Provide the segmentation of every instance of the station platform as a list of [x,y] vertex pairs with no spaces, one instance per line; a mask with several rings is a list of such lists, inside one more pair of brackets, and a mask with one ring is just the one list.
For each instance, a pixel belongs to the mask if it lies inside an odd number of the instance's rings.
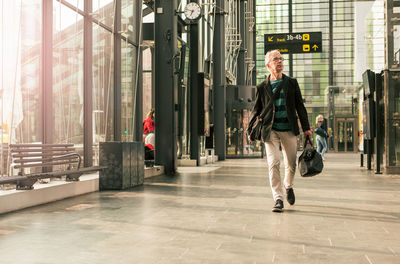
[[400,175],[377,175],[360,167],[360,154],[345,154],[327,153],[323,174],[310,178],[302,178],[296,172],[295,183],[296,204],[291,206],[285,201],[284,213],[271,213],[273,203],[267,173],[267,162],[262,159],[234,159],[199,167],[180,167],[175,177],[157,176],[145,179],[145,185],[126,191],[107,191],[88,194],[12,213],[0,215],[0,263],[92,263],[291,263],[400,263]]

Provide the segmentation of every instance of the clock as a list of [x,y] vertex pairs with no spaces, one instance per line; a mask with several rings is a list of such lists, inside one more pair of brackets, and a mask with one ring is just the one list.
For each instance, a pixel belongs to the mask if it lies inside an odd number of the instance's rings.
[[190,2],[185,6],[184,13],[187,19],[192,20],[197,20],[201,15],[201,7],[198,3],[194,2]]

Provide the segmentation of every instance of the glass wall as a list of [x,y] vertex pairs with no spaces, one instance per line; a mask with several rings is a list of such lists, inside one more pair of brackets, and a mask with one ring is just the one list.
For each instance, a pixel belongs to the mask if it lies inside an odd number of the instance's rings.
[[384,36],[385,31],[384,12],[384,0],[378,0],[373,3],[370,11],[368,13],[366,21],[367,27],[366,29],[367,33],[366,39],[367,49],[367,68],[372,70],[376,72],[379,72],[384,69],[385,60],[384,62],[385,51]]
[[114,120],[113,116],[114,102],[114,51],[114,43],[113,34],[96,24],[93,24],[93,59],[92,63],[93,85],[93,127],[94,159],[95,164],[98,160],[98,154],[99,142],[112,141],[114,137]]
[[143,116],[142,118],[143,120],[147,118],[147,115],[154,106],[152,102],[153,101],[152,92],[152,52],[151,48],[148,48],[143,51]]
[[[292,0],[292,32],[322,32],[322,53],[298,54],[293,54],[293,77],[297,78],[308,110],[310,120],[314,120],[316,115],[326,112],[325,89],[329,84],[329,0],[308,1]],[[333,82],[331,85],[353,85],[354,59],[353,51],[354,47],[353,6],[353,1],[331,0],[333,7]],[[264,62],[264,34],[283,33],[289,33],[289,0],[256,0],[257,8],[257,65],[258,69],[257,80],[258,83],[264,80],[266,72]],[[289,74],[289,61],[285,60],[285,72]],[[285,59],[288,59],[288,55],[284,55]]]
[[41,40],[42,24],[40,17],[42,6],[40,0],[24,0],[22,1],[2,1],[0,8],[0,30],[1,34],[0,47],[0,135],[1,139],[0,160],[0,170],[1,174],[6,174],[8,166],[10,163],[8,149],[8,144],[12,142],[36,142],[41,140],[40,121],[40,54],[42,46]]
[[77,147],[82,148],[83,144],[83,17],[78,13],[73,11],[59,2],[53,1],[53,20],[54,24],[53,29],[53,92],[54,132],[53,137],[54,143],[74,143]]
[[40,16],[42,6],[40,0],[32,1],[3,1],[1,8],[1,39],[0,46],[1,50],[0,55],[1,65],[0,72],[1,86],[0,90],[1,98],[1,141],[2,145],[11,142],[35,142],[40,140],[39,121],[40,67],[41,37],[41,27],[42,22]]
[[303,90],[302,94],[305,100],[306,104],[319,104],[320,106],[317,111],[323,111],[324,99],[324,89],[329,83],[329,1],[318,1],[308,2],[295,0],[293,3],[293,32],[322,32],[322,53],[302,54],[293,54],[293,75],[298,81],[300,86]]
[[333,79],[333,85],[341,86],[353,84],[354,76],[354,1],[333,0]]
[[[50,142],[44,138],[44,131],[52,131],[51,139],[52,143],[73,143],[80,153],[84,154],[83,145],[89,146],[93,143],[93,163],[98,164],[98,142],[115,140],[115,132],[119,130],[115,123],[120,122],[120,131],[123,141],[133,141],[134,113],[133,109],[137,86],[136,71],[138,43],[137,34],[137,7],[142,5],[135,0],[68,0],[64,1],[22,0],[20,1],[2,1],[0,8],[1,16],[0,67],[0,93],[1,97],[0,108],[2,172],[9,166],[7,147],[9,143],[36,143]],[[91,101],[93,106],[89,111],[92,116],[92,121],[84,119],[85,103]],[[44,120],[48,115],[44,113],[45,105],[53,105],[51,120]],[[115,92],[117,88],[121,94],[121,107],[116,107]],[[42,47],[51,47],[52,59],[48,60],[43,55],[47,52]],[[44,37],[45,27],[52,29],[51,38]],[[121,75],[113,74],[116,63],[121,66]],[[114,115],[115,109],[121,109],[121,119],[117,121]],[[121,40],[121,48],[117,53],[115,49],[115,39]],[[45,87],[44,75],[52,77],[49,87]],[[92,3],[92,10],[84,10],[85,1]],[[46,19],[52,21],[43,26],[42,21]],[[85,74],[92,79],[85,83]],[[53,8],[47,13],[41,13],[49,7]],[[93,142],[87,144],[87,138],[93,138]],[[85,70],[84,63],[89,63],[89,67]],[[120,25],[120,30],[115,30],[116,25]],[[120,87],[115,87],[115,83],[121,83]],[[46,97],[43,91],[52,95]]]

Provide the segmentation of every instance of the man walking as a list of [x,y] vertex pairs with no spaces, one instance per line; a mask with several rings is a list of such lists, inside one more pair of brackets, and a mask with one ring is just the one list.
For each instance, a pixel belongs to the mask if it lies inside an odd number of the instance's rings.
[[[269,169],[269,178],[273,196],[275,203],[272,209],[273,212],[283,212],[283,200],[285,195],[290,206],[295,203],[295,196],[293,188],[293,182],[296,166],[297,142],[296,136],[299,135],[299,128],[297,118],[300,119],[301,126],[305,136],[312,136],[305,107],[303,103],[300,89],[296,79],[289,77],[282,73],[284,68],[284,60],[278,50],[271,50],[265,56],[265,64],[270,73],[266,80],[259,84],[257,88],[256,100],[249,124],[248,131],[248,135],[251,130],[254,123],[266,107],[266,113],[262,122],[262,140],[265,144],[266,153]],[[284,159],[285,169],[285,177],[282,185],[280,174],[280,155],[279,146],[281,145]],[[286,190],[286,196],[284,193],[283,186]],[[275,92],[280,93],[273,96]],[[274,98],[275,102],[271,102]]]

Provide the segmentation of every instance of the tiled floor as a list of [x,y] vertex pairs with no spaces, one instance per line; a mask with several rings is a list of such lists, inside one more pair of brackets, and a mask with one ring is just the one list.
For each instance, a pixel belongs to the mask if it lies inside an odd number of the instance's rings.
[[400,263],[400,175],[376,175],[359,166],[359,155],[328,153],[323,173],[313,178],[302,178],[297,174],[295,180],[296,205],[290,206],[285,202],[285,213],[271,213],[273,203],[266,173],[266,162],[260,159],[240,160],[228,160],[215,165],[197,168],[179,168],[180,174],[174,177],[160,176],[146,179],[145,186],[126,191],[94,193],[50,204],[0,216],[0,263],[111,263],[309,263]]

